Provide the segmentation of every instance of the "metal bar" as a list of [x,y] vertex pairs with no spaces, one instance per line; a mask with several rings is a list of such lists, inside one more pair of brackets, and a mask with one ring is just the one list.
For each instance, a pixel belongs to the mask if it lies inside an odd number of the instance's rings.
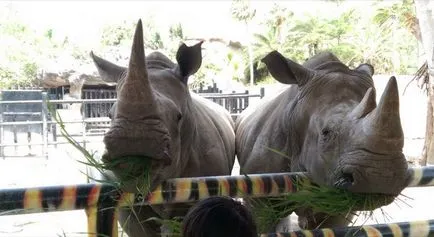
[[[246,93],[245,92],[241,92],[225,93],[220,93],[217,92],[213,93],[196,93],[199,95],[205,97],[203,96],[207,96],[212,97],[216,95],[219,96],[234,95],[232,96],[242,95],[246,95]],[[256,94],[251,94],[254,95]]]
[[6,189],[0,190],[0,215],[14,215],[30,213],[36,213],[58,211],[63,211],[84,209],[97,206],[101,203],[111,203],[120,196],[120,191],[115,187],[111,185],[91,184],[83,184],[79,185],[54,186],[30,188],[10,189]]
[[[6,122],[0,123],[4,126],[23,125],[42,124],[43,124],[43,121],[21,121],[17,122]],[[84,119],[85,123],[104,122],[111,122],[111,120],[107,118],[103,118],[99,119],[95,118],[90,118],[92,119]],[[83,120],[79,120],[63,121],[62,119],[63,124],[72,123],[83,123]],[[47,121],[47,124],[57,124],[57,122],[55,121]]]
[[243,94],[238,95],[234,94],[217,94],[215,95],[200,95],[201,97],[208,98],[243,98],[247,96],[248,97],[261,97],[261,95],[257,94],[247,94],[249,95]]
[[[24,155],[16,155],[14,156],[7,156],[7,158],[11,158],[18,159],[20,158],[27,159],[30,157],[27,155],[28,156]],[[42,158],[46,159],[46,156],[35,155],[31,155],[32,160],[33,159]]]
[[42,119],[42,132],[43,148],[42,146],[43,155],[45,155],[48,160],[48,133],[47,116],[49,112],[47,104],[47,94],[46,92],[42,92],[42,115],[41,113]]
[[115,203],[105,203],[101,205],[98,205],[96,215],[96,232],[98,237],[100,236],[104,236],[117,237],[118,235],[118,227],[117,223],[118,217],[118,208],[117,208]]
[[[115,201],[108,201],[103,203],[99,203],[95,206],[90,206],[85,208],[87,218],[88,226],[88,237],[97,237],[101,236],[116,237],[118,236],[118,226],[117,222],[118,218],[118,209]],[[96,202],[99,200],[93,200]]]
[[409,170],[411,177],[407,186],[408,187],[417,187],[434,186],[434,166],[426,166],[422,167],[410,168]]
[[[87,184],[67,186],[57,186],[14,189],[6,189],[0,190],[0,213],[14,211],[13,214],[23,214],[33,210],[40,212],[63,210],[71,210],[82,209],[89,206],[108,202],[112,203],[117,202],[118,206],[142,205],[149,204],[180,203],[198,201],[213,196],[229,196],[235,198],[240,198],[249,196],[260,197],[266,197],[277,196],[294,193],[298,191],[295,183],[298,180],[307,180],[305,173],[278,173],[274,174],[257,174],[251,175],[202,177],[188,178],[181,178],[164,181],[145,197],[139,194],[123,193],[114,186],[107,184]],[[411,168],[412,179],[408,187],[434,186],[434,167]],[[63,205],[62,203],[69,199],[68,203],[73,203],[73,205]]]
[[82,145],[85,150],[86,148],[86,123],[84,119],[85,119],[85,104],[83,103],[81,103],[81,107],[82,115],[81,113],[82,121],[82,141],[83,145]]
[[90,206],[92,207],[87,207],[86,206],[85,211],[87,218],[87,229],[88,237],[96,237],[98,236],[97,227],[97,216],[98,208],[95,206]]
[[[52,104],[76,103],[105,103],[116,102],[117,100],[116,98],[112,98],[110,99],[77,99],[71,100],[73,99],[67,100],[49,100],[48,102]],[[238,93],[222,94],[218,93],[214,94],[209,94],[201,93],[199,95],[205,98],[219,98],[223,97],[230,98],[235,97],[235,98],[247,96],[243,93]],[[29,104],[40,103],[43,101],[41,100],[26,100],[24,101],[0,101],[0,104]],[[248,97],[261,97],[261,94],[249,94]]]
[[[52,104],[56,104],[73,103],[92,103],[111,102],[116,102],[117,99],[78,99],[74,100],[70,99],[71,100],[49,100],[48,102]],[[32,103],[32,104],[36,103],[40,103],[43,101],[41,100],[27,100],[23,101],[0,101],[0,104],[25,104]]]
[[[4,105],[0,104],[0,144],[4,143],[3,142],[4,135],[3,118],[3,106]],[[0,156],[2,156],[5,160],[4,151],[4,150],[2,146],[0,146]],[[2,99],[2,93],[0,90],[0,102]]]
[[430,237],[434,236],[434,220],[423,220],[419,221],[407,222],[402,222],[385,224],[367,225],[350,227],[332,228],[327,228],[311,230],[302,230],[293,232],[285,233],[275,233],[261,234],[260,237],[321,237],[325,236],[334,237],[345,237],[349,236],[354,237],[376,237],[380,236],[385,237],[401,237],[405,236],[414,237]]
[[40,115],[41,112],[3,112],[3,115]]
[[[24,143],[18,144],[12,143],[8,143],[6,144],[0,144],[0,147],[11,147],[28,146],[33,146],[44,145],[44,143]],[[52,145],[67,144],[71,144],[67,141],[63,142],[48,142],[47,145]],[[101,141],[93,141],[87,140],[84,142],[89,143],[101,143]],[[79,140],[77,142],[81,143],[84,141]],[[98,136],[102,136],[101,134],[97,134]]]

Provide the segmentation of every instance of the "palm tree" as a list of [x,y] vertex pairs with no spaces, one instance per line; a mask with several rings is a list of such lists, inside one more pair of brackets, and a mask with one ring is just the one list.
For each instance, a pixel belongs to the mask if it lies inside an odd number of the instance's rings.
[[250,31],[249,23],[251,19],[255,16],[256,12],[254,9],[251,9],[248,0],[233,0],[231,8],[233,18],[237,19],[237,20],[245,23],[248,36],[248,51],[249,59],[250,79],[250,83],[252,87],[253,85],[254,75],[253,64],[252,53]]
[[420,70],[419,76],[424,79],[424,84],[426,85],[428,97],[427,120],[426,125],[425,142],[423,150],[422,159],[420,162],[421,165],[434,164],[434,119],[433,115],[434,107],[434,77],[433,66],[434,62],[433,58],[434,50],[434,35],[433,10],[429,0],[415,0],[415,4],[417,16],[419,23],[421,38],[424,50],[424,58],[426,62],[423,67],[424,70]]
[[382,7],[377,9],[376,13],[374,17],[374,22],[380,25],[390,22],[398,22],[400,27],[407,29],[420,43],[421,41],[421,34],[418,19],[415,12],[414,1],[412,0],[402,0],[402,3],[396,3],[389,7]]

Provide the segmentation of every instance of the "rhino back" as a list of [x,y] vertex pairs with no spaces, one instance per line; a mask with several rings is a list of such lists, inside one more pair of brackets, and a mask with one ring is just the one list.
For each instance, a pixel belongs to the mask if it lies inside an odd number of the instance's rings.
[[294,84],[280,93],[262,101],[254,109],[243,111],[236,123],[236,151],[237,157],[240,163],[241,172],[250,174],[255,173],[270,173],[275,172],[275,167],[282,167],[282,171],[288,171],[291,163],[290,160],[281,154],[288,154],[288,139],[290,139],[285,131],[284,118],[281,113],[290,113],[292,102],[296,94],[298,87]]
[[235,160],[235,142],[234,123],[228,111],[216,104],[193,93],[191,93],[192,102],[191,113],[195,117],[197,129],[197,137],[194,142],[193,149],[196,149],[197,157],[190,160],[190,164],[188,164],[184,173],[188,176],[198,172],[202,176],[210,176],[215,175],[230,174]]

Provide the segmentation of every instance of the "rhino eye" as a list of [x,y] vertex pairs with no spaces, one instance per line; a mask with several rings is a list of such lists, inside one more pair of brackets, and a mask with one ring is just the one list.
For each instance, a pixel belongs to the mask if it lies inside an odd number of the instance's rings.
[[180,112],[177,116],[177,120],[180,121],[182,118],[182,114]]
[[322,135],[323,137],[327,137],[331,134],[331,130],[328,128],[324,128],[322,131]]

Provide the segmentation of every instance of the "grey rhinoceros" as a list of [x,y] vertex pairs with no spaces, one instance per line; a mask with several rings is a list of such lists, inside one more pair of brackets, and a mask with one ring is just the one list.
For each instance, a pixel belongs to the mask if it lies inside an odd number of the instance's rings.
[[[250,174],[286,172],[307,172],[310,178],[317,184],[348,189],[353,192],[389,194],[393,197],[399,194],[405,186],[408,178],[407,163],[402,151],[404,140],[399,111],[399,96],[395,77],[391,77],[377,106],[373,80],[374,68],[368,64],[362,64],[352,70],[331,53],[324,52],[309,59],[302,65],[286,58],[277,51],[272,51],[262,59],[272,76],[280,82],[290,85],[279,94],[261,103],[258,107],[245,110],[238,119],[235,126],[236,136],[236,152],[242,174]],[[349,224],[345,217],[329,217],[324,221],[325,215],[321,213],[313,215],[311,210],[297,210],[300,228],[343,226]]]
[[[235,158],[235,144],[234,123],[229,113],[224,108],[189,91],[187,84],[188,78],[200,68],[202,60],[201,42],[191,47],[181,44],[176,55],[177,65],[162,53],[154,52],[145,57],[142,24],[139,19],[135,32],[129,64],[127,68],[116,65],[91,53],[94,62],[103,80],[117,83],[117,100],[111,111],[111,127],[104,137],[106,150],[102,160],[106,162],[112,159],[126,159],[143,155],[143,159],[151,159],[151,189],[166,179],[184,177],[230,175]],[[155,222],[145,222],[149,217],[169,218],[176,216],[184,216],[189,206],[177,205],[142,206],[134,208],[135,214],[128,208],[120,210],[120,223],[130,237],[149,236],[160,236],[160,226]],[[138,179],[125,183],[123,188],[130,192],[137,192],[137,185],[145,181]],[[105,179],[118,180],[122,169],[104,174]]]

